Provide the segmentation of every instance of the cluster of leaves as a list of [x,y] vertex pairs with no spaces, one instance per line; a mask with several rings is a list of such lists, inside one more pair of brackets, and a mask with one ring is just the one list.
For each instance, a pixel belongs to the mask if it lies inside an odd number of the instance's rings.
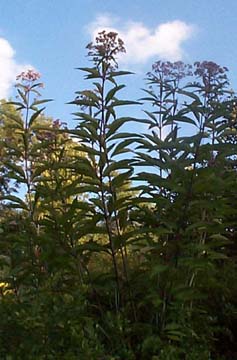
[[[236,100],[229,86],[226,69],[212,62],[196,62],[193,66],[177,62],[156,62],[147,77],[145,96],[138,102],[119,99],[118,94],[125,86],[118,84],[118,77],[132,74],[118,69],[116,55],[125,51],[123,42],[116,33],[103,31],[88,47],[93,63],[92,68],[80,68],[92,85],[92,89],[78,91],[72,103],[77,106],[75,129],[68,129],[58,120],[45,118],[41,105],[50,100],[41,100],[39,90],[42,84],[38,82],[39,74],[31,70],[19,76],[17,85],[18,101],[1,105],[0,184],[1,207],[0,228],[0,357],[10,359],[131,359],[158,360],[233,359],[236,355],[236,302],[237,288],[235,284],[237,219],[236,165],[237,143]],[[119,116],[119,109],[128,107],[127,113],[144,103],[144,119]],[[145,130],[135,134],[125,131],[128,124]]]

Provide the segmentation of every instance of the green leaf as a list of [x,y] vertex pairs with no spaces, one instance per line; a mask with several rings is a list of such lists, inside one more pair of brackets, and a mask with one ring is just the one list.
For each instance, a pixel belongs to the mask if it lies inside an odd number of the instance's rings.
[[94,149],[90,147],[83,144],[79,146],[75,146],[74,149],[80,151],[80,152],[84,152],[88,154],[89,155],[99,156],[101,154],[100,151]]
[[1,114],[12,120],[17,123],[17,124],[21,130],[24,128],[24,123],[20,115],[18,114],[13,114],[9,111],[4,111],[6,110],[0,112],[0,114]]
[[91,165],[85,163],[79,162],[77,162],[77,163],[73,165],[73,167],[77,173],[81,174],[82,175],[88,176],[90,178],[97,178],[97,175],[94,169]]
[[35,112],[30,118],[29,123],[29,127],[30,127],[32,126],[34,122],[45,109],[45,107],[43,107],[43,108]]
[[201,104],[199,96],[197,95],[193,92],[191,92],[183,90],[180,89],[179,92],[179,94],[187,96],[195,100],[195,102],[196,100],[198,104]]
[[111,104],[110,106],[113,107],[119,106],[130,105],[141,105],[141,103],[136,101],[122,100],[114,100]]
[[5,164],[8,169],[12,170],[18,174],[22,180],[24,183],[26,179],[25,177],[25,173],[21,166],[14,164],[15,163],[6,162]]
[[108,124],[108,129],[109,129],[106,135],[107,139],[108,138],[113,135],[114,135],[117,130],[123,125],[128,122],[132,121],[135,119],[128,117],[122,117],[115,120],[109,125]]
[[11,104],[16,106],[17,107],[19,108],[17,109],[23,109],[24,108],[25,110],[26,106],[20,102],[17,102],[11,101],[9,102],[5,103],[10,105],[11,105]]
[[85,129],[89,131],[91,135],[94,140],[95,142],[95,140],[99,140],[99,136],[97,132],[97,125],[96,127],[94,123],[88,123],[90,122],[81,124],[81,129]]
[[88,121],[92,123],[93,123],[94,126],[97,127],[99,126],[99,119],[96,118],[89,115],[89,114],[82,112],[76,112],[72,114],[76,116],[80,119],[84,119],[82,120]]
[[[126,138],[130,138],[135,134],[124,132],[120,132],[122,133],[116,133],[118,134],[111,135],[110,140],[113,140]],[[142,137],[142,135],[136,135],[137,139],[138,138]]]
[[18,94],[19,94],[23,101],[26,106],[27,106],[27,102],[28,104],[26,96],[20,89],[17,89]]
[[135,74],[133,72],[127,71],[112,71],[111,73],[110,71],[109,78],[120,76],[129,75]]
[[182,122],[194,125],[196,126],[196,122],[192,119],[186,116],[182,116],[174,115],[176,116],[172,116],[168,117],[166,122],[164,123],[167,125],[172,124],[173,121]]
[[112,157],[119,154],[131,151],[130,149],[126,148],[126,146],[131,145],[129,144],[133,143],[134,139],[126,139],[122,141],[117,145],[112,154]]
[[100,97],[96,95],[96,93],[90,90],[83,90],[85,91],[80,91],[79,94],[83,96],[85,96],[85,98],[90,100],[94,103],[99,104],[101,100],[101,98]]
[[125,87],[125,85],[118,85],[120,86],[116,86],[109,91],[105,99],[105,104],[107,105],[109,102],[110,101],[114,98],[114,96],[117,92]]
[[25,209],[23,210],[28,210],[28,206],[26,204],[23,200],[16,196],[10,195],[5,196],[1,197],[2,200],[7,200],[11,202],[16,206],[14,207]]
[[112,180],[112,185],[116,190],[116,188],[120,188],[123,184],[130,180],[130,176],[131,177],[133,173],[133,169],[128,170],[127,172],[119,174],[120,175],[115,176]]
[[114,162],[107,166],[104,171],[103,174],[103,176],[109,176],[111,173],[120,169],[127,169],[125,168],[131,169],[130,162],[129,160],[119,160],[121,161]]
[[43,99],[41,100],[36,100],[31,104],[30,108],[34,110],[36,106],[49,102],[54,100],[52,99]]
[[82,128],[81,128],[74,130],[70,130],[70,133],[80,140],[81,139],[86,142],[94,142],[95,140],[99,140],[99,138],[97,135],[95,139],[95,130],[91,130],[94,131],[93,134],[93,135],[89,132],[86,130]]
[[144,112],[150,117],[148,118],[150,118],[155,122],[153,123],[157,124],[158,120],[156,116],[154,116],[156,115],[151,112],[145,110]]
[[97,107],[95,108],[100,109],[100,104],[97,102],[92,102],[91,100],[83,99],[76,99],[72,101],[67,103],[68,104],[74,104],[80,106],[93,107]]
[[[96,68],[80,67],[75,69],[79,70],[89,73],[89,75],[84,76],[87,78],[96,78],[100,77],[99,70],[98,72],[97,68]],[[89,76],[91,77],[88,77]]]

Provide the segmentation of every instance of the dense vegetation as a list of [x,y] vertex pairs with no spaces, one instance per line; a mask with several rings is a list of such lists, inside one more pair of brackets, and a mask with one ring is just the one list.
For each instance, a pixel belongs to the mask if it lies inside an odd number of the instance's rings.
[[[237,284],[236,280],[237,190],[237,103],[227,77],[227,69],[212,62],[197,62],[192,66],[177,62],[156,62],[147,77],[142,99],[137,102],[120,99],[118,93],[125,87],[118,82],[124,75],[133,75],[117,68],[116,56],[125,51],[123,41],[114,33],[101,32],[94,43],[88,45],[89,56],[93,63],[92,67],[81,69],[91,86],[90,90],[78,91],[71,104],[75,104],[76,128],[69,129],[59,121],[44,117],[42,104],[48,102],[40,97],[39,74],[31,70],[20,75],[16,86],[18,99],[13,102],[2,102],[0,117],[1,148],[0,175],[1,212],[0,217],[0,359],[89,359],[200,360],[237,358]],[[131,115],[136,107],[141,107],[141,120]]]

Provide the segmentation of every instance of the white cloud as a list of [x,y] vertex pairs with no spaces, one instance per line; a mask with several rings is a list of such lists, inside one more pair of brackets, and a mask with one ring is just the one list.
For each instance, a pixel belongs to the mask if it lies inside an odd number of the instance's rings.
[[194,26],[179,20],[159,24],[153,29],[146,27],[143,23],[137,22],[129,22],[122,24],[118,24],[119,20],[108,15],[99,15],[87,28],[91,35],[92,39],[94,39],[97,33],[103,30],[112,31],[116,31],[123,40],[126,48],[126,54],[121,56],[120,61],[121,62],[132,64],[141,64],[147,62],[150,58],[155,57],[158,59],[174,61],[180,60],[184,57],[184,52],[182,46],[184,41],[188,40],[193,34],[194,30]]
[[12,86],[15,81],[17,75],[21,72],[29,68],[32,68],[32,66],[17,63],[15,59],[15,52],[11,45],[10,44],[6,39],[0,37],[0,99],[7,98],[9,95]]

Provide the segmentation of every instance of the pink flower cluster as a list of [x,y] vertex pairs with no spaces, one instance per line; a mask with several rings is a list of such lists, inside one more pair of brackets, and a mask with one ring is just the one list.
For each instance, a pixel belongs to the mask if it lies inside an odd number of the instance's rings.
[[[159,75],[159,77],[164,79],[167,80],[176,80],[178,81],[187,76],[191,76],[193,75],[192,70],[192,65],[186,64],[181,61],[173,62],[168,61],[164,62],[160,61],[156,61],[152,66],[152,69],[154,73]],[[153,74],[148,72],[148,76],[153,76]]]
[[110,70],[118,67],[115,56],[121,53],[125,53],[126,51],[123,40],[119,38],[117,33],[112,31],[108,32],[104,30],[98,33],[95,39],[95,43],[92,42],[87,45],[88,52],[88,56],[92,56],[93,60],[97,65],[101,63],[101,59],[105,60]]
[[196,62],[194,63],[195,69],[194,73],[197,77],[202,78],[202,80],[208,91],[210,92],[210,86],[213,86],[218,84],[223,86],[229,84],[229,81],[226,73],[228,72],[228,68],[219,66],[219,65],[211,61],[205,61],[201,62]]
[[16,80],[29,81],[31,82],[34,81],[38,80],[41,76],[42,75],[38,72],[32,69],[30,69],[28,70],[24,72],[23,72],[16,77]]

